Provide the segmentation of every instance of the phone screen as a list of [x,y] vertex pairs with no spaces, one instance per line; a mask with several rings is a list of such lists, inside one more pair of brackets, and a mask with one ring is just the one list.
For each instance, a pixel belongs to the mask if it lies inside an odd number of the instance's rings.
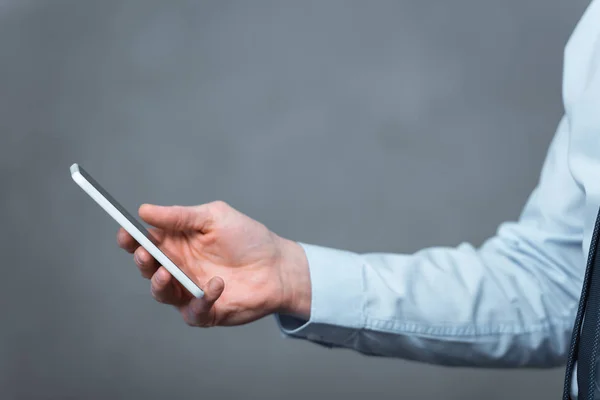
[[145,226],[134,217],[115,199],[94,179],[80,166],[77,167],[82,176],[116,208],[145,236],[156,245],[158,242],[146,228]]
[[[167,251],[163,246],[159,246],[158,241],[144,225],[134,217],[89,174],[84,170],[81,166],[77,165],[77,170],[82,177],[107,201],[147,239],[159,249],[163,256],[167,258],[173,265],[190,282],[187,285],[180,281],[192,293],[197,292],[202,293],[201,289],[194,282],[190,277],[179,265],[183,265],[179,261],[177,257]],[[169,271],[173,274],[175,271]],[[169,270],[168,266],[164,266]]]

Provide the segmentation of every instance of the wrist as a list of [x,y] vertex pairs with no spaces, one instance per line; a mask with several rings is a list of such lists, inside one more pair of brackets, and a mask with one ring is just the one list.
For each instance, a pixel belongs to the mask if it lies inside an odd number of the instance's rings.
[[290,315],[307,320],[310,318],[311,300],[312,293],[308,260],[304,250],[301,245],[296,242],[287,239],[281,238],[281,259],[279,265],[282,289],[282,299],[279,307],[277,311],[278,313]]

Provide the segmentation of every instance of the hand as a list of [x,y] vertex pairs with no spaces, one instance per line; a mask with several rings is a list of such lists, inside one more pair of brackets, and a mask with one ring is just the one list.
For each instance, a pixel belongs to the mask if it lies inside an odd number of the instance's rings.
[[197,206],[175,206],[165,207],[145,204],[140,207],[139,214],[142,219],[154,227],[150,231],[157,243],[173,260],[206,294],[200,299],[194,298],[183,286],[121,227],[116,237],[120,247],[134,254],[134,259],[143,277],[150,279],[152,295],[157,301],[175,306],[189,325],[205,327],[220,325],[225,326],[249,323],[272,313],[292,314],[308,319],[310,311],[310,280],[307,261],[303,249],[297,243],[281,238],[261,224],[222,202],[215,202]]

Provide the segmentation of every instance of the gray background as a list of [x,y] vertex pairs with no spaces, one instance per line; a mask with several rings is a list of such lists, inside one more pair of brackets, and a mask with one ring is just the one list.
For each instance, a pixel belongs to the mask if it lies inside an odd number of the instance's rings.
[[588,1],[545,0],[279,1],[2,1],[0,7],[0,244],[3,257],[0,290],[0,399],[216,398],[313,399],[474,399],[559,398],[564,371],[506,371],[439,368],[400,360],[365,357],[349,351],[324,349],[306,342],[282,339],[272,318],[238,328],[203,330],[188,328],[174,311],[152,300],[131,259],[115,245],[116,225],[69,179],[68,166],[78,161],[132,211],[142,202],[194,204],[222,198],[285,237],[355,251],[412,252],[427,246],[483,242],[503,220],[516,218],[538,176],[545,152],[562,112],[560,93],[563,47]]

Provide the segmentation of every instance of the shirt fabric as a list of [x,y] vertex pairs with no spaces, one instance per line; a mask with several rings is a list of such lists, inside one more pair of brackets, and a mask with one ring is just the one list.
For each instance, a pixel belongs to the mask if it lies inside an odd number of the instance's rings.
[[[593,228],[600,201],[600,0],[593,0],[576,26],[565,47],[564,55],[562,96],[564,112],[552,141],[537,184],[527,201],[517,221],[502,223],[494,235],[477,248],[465,242],[455,247],[430,247],[411,254],[369,253],[363,254],[300,243],[307,255],[312,289],[311,313],[308,321],[285,315],[275,315],[283,336],[304,339],[324,346],[349,348],[365,354],[406,359],[439,365],[494,367],[550,367],[563,365],[566,360]],[[571,390],[576,396],[577,388],[575,378]]]

